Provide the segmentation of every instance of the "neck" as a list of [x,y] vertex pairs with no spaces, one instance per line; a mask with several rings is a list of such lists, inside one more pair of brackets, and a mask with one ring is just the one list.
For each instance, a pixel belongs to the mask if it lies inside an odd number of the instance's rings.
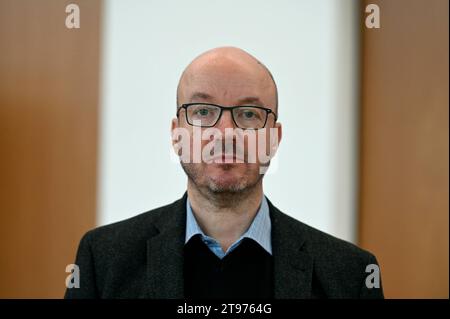
[[190,203],[194,214],[199,225],[205,234],[213,238],[219,242],[225,252],[250,226],[261,204],[263,193],[261,182],[250,189],[237,193],[223,192],[225,193],[215,193],[208,190],[198,188],[193,182],[189,180],[187,190]]

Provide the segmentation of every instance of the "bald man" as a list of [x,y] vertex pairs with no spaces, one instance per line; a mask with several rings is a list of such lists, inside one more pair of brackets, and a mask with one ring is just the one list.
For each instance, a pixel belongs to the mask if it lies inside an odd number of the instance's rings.
[[81,240],[75,263],[79,270],[79,288],[69,282],[65,298],[256,298],[383,298],[378,263],[373,255],[347,242],[340,240],[304,224],[280,212],[263,193],[264,174],[281,140],[282,127],[278,120],[278,98],[277,87],[269,70],[253,56],[238,48],[222,47],[205,52],[193,60],[182,73],[177,90],[177,104],[176,115],[171,124],[173,145],[187,178],[187,190],[183,197],[171,204],[142,214],[127,220],[89,231]]

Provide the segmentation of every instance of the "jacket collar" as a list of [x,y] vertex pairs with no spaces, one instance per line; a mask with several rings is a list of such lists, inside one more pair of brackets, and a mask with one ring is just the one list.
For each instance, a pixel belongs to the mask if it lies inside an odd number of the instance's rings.
[[[156,299],[184,299],[183,260],[183,250],[185,238],[186,220],[186,206],[187,192],[181,199],[163,208],[161,214],[154,224],[153,235],[147,240],[147,275],[148,297]],[[298,222],[281,212],[268,200],[269,207],[272,224],[272,247],[274,262],[274,295],[275,299],[307,298],[311,297],[311,288],[313,265],[313,259],[307,251],[307,235],[306,228],[302,230],[295,226]]]
[[176,201],[172,204],[165,207],[159,217],[154,224],[155,229],[154,234],[147,242],[147,281],[149,298],[156,299],[184,299],[183,262],[183,252],[186,221],[186,205],[187,191],[181,199]]
[[306,227],[299,228],[298,226],[302,224],[278,210],[270,201],[268,201],[272,220],[272,242],[274,262],[274,297],[277,299],[302,299],[311,297],[312,287],[313,260],[307,250],[307,231]]

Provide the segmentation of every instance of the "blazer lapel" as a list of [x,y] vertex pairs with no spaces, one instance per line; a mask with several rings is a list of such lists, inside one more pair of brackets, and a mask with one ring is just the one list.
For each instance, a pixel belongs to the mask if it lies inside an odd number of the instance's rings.
[[[186,217],[186,203],[187,193],[181,199],[166,207],[159,219],[155,224],[152,234],[147,242],[147,275],[148,297],[155,299],[184,299],[183,250],[185,237]],[[282,213],[268,200],[272,225],[272,247],[274,262],[274,298],[279,299],[292,299],[311,298],[313,264],[313,260],[306,248],[306,233],[292,227],[292,221],[290,217]]]
[[292,219],[288,216],[282,213],[269,201],[272,225],[272,246],[274,262],[274,297],[277,299],[300,299],[312,297],[312,286],[313,260],[306,248],[306,232],[300,232],[292,227],[293,223]]
[[180,299],[184,298],[183,259],[183,251],[185,235],[186,213],[185,205],[187,196],[186,192],[182,198],[166,208],[154,226],[154,234],[147,242],[147,281],[149,298],[158,299]]

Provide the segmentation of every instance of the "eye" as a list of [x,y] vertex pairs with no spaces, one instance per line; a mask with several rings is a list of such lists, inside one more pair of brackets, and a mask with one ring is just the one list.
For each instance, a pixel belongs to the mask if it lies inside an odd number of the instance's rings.
[[252,111],[248,110],[243,112],[244,118],[249,119],[251,119],[255,117],[255,113]]
[[194,112],[198,115],[202,116],[206,116],[208,115],[210,111],[206,108],[202,108],[197,110]]

